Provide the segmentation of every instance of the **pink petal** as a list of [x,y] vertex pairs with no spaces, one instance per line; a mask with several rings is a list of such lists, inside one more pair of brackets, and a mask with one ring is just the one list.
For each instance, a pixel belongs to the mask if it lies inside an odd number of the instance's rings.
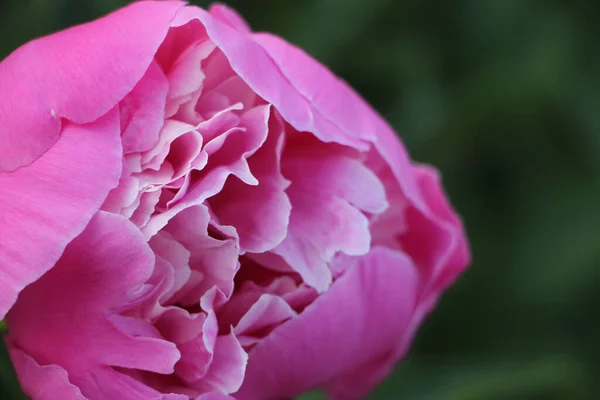
[[161,393],[125,373],[120,372],[108,367],[97,367],[91,368],[87,371],[86,382],[82,386],[82,390],[89,400],[102,400],[111,399],[128,400],[151,399],[157,398]]
[[[154,255],[137,228],[121,216],[100,212],[92,220],[84,232],[70,243],[58,263],[44,276],[21,292],[19,299],[7,316],[7,322],[10,327],[9,341],[42,364],[51,363],[61,366],[67,371],[71,382],[78,386],[87,397],[94,392],[92,379],[87,373],[92,370],[105,377],[107,367],[118,367],[164,373],[172,373],[175,362],[180,358],[175,345],[154,336],[136,336],[141,332],[149,332],[150,326],[144,327],[145,321],[132,322],[118,317],[106,318],[114,310],[121,310],[149,278],[154,266]],[[45,312],[39,312],[41,303]]]
[[214,17],[228,24],[233,27],[242,32],[248,33],[252,32],[249,26],[243,18],[236,12],[230,8],[222,4],[213,4],[209,9],[210,14]]
[[250,186],[237,179],[229,179],[219,194],[208,200],[220,224],[234,226],[240,241],[240,253],[248,251],[260,253],[273,249],[285,238],[291,210],[291,204],[285,191],[289,184],[281,173],[280,161],[283,144],[283,128],[277,118],[273,115],[267,123],[269,125],[260,129],[268,130],[268,137],[265,144],[248,160],[251,171],[258,181],[258,186]]
[[[352,373],[341,376],[333,380],[326,385],[326,390],[331,400],[347,400],[368,398],[368,394],[381,382],[390,374],[398,357],[391,353],[381,358],[374,360],[355,369]],[[355,382],[360,382],[359,386]]]
[[[313,133],[322,141],[349,145],[361,149],[365,149],[365,142],[372,142],[374,138],[374,132],[370,128],[369,121],[364,118],[364,104],[357,94],[344,82],[302,50],[271,34],[260,33],[253,35],[253,39],[259,44],[274,62],[282,74],[298,94],[308,102],[314,116],[314,121],[311,127],[297,127],[293,120],[289,122],[300,131],[308,131]],[[287,108],[286,104],[272,103],[283,113],[280,107]]]
[[386,210],[388,206],[385,189],[379,178],[364,165],[362,161],[345,156],[332,154],[316,156],[311,156],[309,149],[309,154],[286,156],[283,165],[284,175],[293,182],[292,186],[293,190],[299,190],[306,193],[311,193],[322,198],[335,197],[346,200],[355,207],[369,213],[380,213]]
[[9,347],[11,359],[19,378],[19,382],[24,393],[30,397],[37,400],[54,400],[58,398],[72,400],[87,400],[76,386],[69,382],[69,377],[66,371],[62,367],[53,364],[42,366],[37,363],[34,359],[22,351],[13,347]]
[[51,147],[58,139],[61,129],[61,120],[65,119],[81,124],[93,121],[105,114],[130,92],[148,69],[159,46],[167,34],[169,23],[184,3],[177,1],[162,2],[137,2],[100,19],[28,43],[11,54],[0,65],[0,125],[2,129],[0,136],[0,171],[11,171],[31,163]]
[[176,61],[168,73],[168,77],[170,85],[167,115],[169,117],[175,115],[180,105],[194,98],[194,93],[201,89],[204,78],[204,74],[201,68],[201,62],[209,56],[215,47],[213,43],[208,40],[205,40],[198,43],[188,50],[183,53]]
[[[257,340],[261,338],[261,334],[264,329],[272,328],[278,326],[289,319],[295,317],[297,314],[283,298],[274,295],[264,294],[256,301],[248,311],[240,320],[234,329],[234,333],[241,339],[242,336],[257,336]],[[248,345],[252,343],[245,340],[244,345]]]
[[175,173],[176,177],[179,177],[189,170],[191,162],[199,155],[202,145],[202,136],[195,130],[195,126],[175,120],[166,120],[160,133],[160,137],[154,148],[142,154],[142,165],[147,168],[159,171],[166,159],[170,161],[176,169]]
[[[270,398],[290,398],[312,389],[325,386],[336,379],[351,376],[355,379],[346,383],[360,394],[371,388],[374,383],[370,378],[365,381],[353,374],[355,370],[381,359],[396,349],[406,331],[416,303],[420,282],[415,268],[410,259],[398,252],[383,248],[375,248],[366,256],[355,258],[346,257],[347,261],[353,263],[344,275],[333,284],[330,290],[321,296],[301,314],[273,331],[270,335],[255,346],[251,352],[243,386],[234,396],[239,400],[260,400]],[[346,399],[360,399],[359,394]]]
[[181,289],[189,279],[191,275],[191,270],[189,266],[190,252],[181,244],[177,241],[166,231],[161,231],[150,239],[149,243],[156,256],[159,256],[169,263],[172,269],[172,286],[166,288],[166,292],[162,295],[161,300],[165,302],[169,300],[171,296]]
[[[368,149],[368,143],[372,138],[372,132],[365,129],[354,103],[353,94],[349,89],[341,88],[341,84],[329,73],[323,73],[323,67],[318,68],[310,64],[307,56],[296,49],[275,43],[271,46],[268,39],[258,35],[252,36],[231,26],[229,18],[224,22],[201,9],[194,7],[184,7],[177,14],[173,21],[172,26],[181,26],[195,19],[201,21],[209,37],[225,55],[233,70],[265,101],[274,105],[284,119],[300,132],[312,132],[321,140],[327,142],[335,142],[364,150]],[[322,106],[319,94],[306,92],[301,85],[309,81],[314,88],[321,88],[335,94],[335,98],[325,97],[325,102],[334,101],[340,104],[334,107],[327,103],[328,107]],[[288,67],[282,67],[281,61],[286,58],[286,65],[299,65],[292,71],[288,71]],[[300,82],[295,80],[303,69],[308,77]],[[342,123],[336,119],[343,113],[348,122]],[[352,126],[352,122],[357,122],[357,126]]]
[[343,199],[336,198],[324,199],[316,198],[310,194],[294,192],[292,184],[289,194],[293,207],[288,230],[288,234],[281,244],[272,251],[276,254],[281,256],[292,269],[302,276],[304,282],[321,293],[327,290],[332,279],[332,274],[328,264],[338,251],[351,255],[359,255],[367,253],[370,247],[370,233],[366,216]]
[[195,400],[236,400],[232,397],[221,393],[213,392],[214,393],[209,393],[198,396]]
[[116,186],[121,172],[121,152],[118,115],[115,111],[89,125],[67,124],[60,139],[50,150],[32,164],[13,172],[0,172],[0,279],[0,319],[4,316],[15,301],[19,292],[27,285],[39,278],[54,265],[69,242],[83,230],[105,199],[110,190]]
[[132,91],[119,104],[122,124],[124,153],[141,152],[151,149],[156,143],[165,118],[166,95],[169,87],[166,77],[156,62],[152,62],[145,74]]
[[207,373],[197,385],[201,390],[209,390],[229,394],[237,391],[243,383],[248,356],[233,333],[228,335],[224,336],[219,336],[216,341],[214,357]]
[[[439,293],[450,285],[471,262],[471,258],[462,222],[449,203],[441,185],[439,173],[433,168],[426,166],[417,166],[414,171],[424,199],[431,211],[439,218],[438,222],[445,229],[439,233],[451,237],[450,244],[442,250],[443,252],[439,258],[424,262],[425,265],[430,265],[434,278],[430,284],[433,290]],[[409,248],[415,251],[414,255],[416,260],[428,260],[428,256],[422,252],[426,251],[419,246],[416,239],[411,239]]]
[[205,206],[199,205],[184,210],[171,220],[165,229],[169,233],[190,252],[190,268],[201,273],[202,279],[196,287],[187,288],[187,293],[178,300],[183,304],[196,304],[203,295],[212,288],[216,287],[228,298],[233,291],[233,279],[238,268],[238,249],[234,240],[230,239],[222,240],[214,239],[208,235],[208,225],[210,216]]

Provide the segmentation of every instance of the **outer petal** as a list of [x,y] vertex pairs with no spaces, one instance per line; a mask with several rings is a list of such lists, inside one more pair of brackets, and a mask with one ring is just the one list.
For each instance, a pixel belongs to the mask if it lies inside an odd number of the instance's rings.
[[154,2],[148,1],[135,3],[96,21],[69,29],[31,42],[18,49],[0,64],[0,144],[0,171],[11,171],[34,161],[57,141],[60,134],[62,118],[78,123],[88,123],[106,113],[132,89],[145,73],[168,30],[170,22],[176,12],[184,3],[177,1]]
[[[437,218],[438,224],[444,229],[439,232],[448,238],[449,245],[441,249],[440,256],[429,261],[428,265],[431,265],[432,280],[430,284],[431,290],[438,293],[450,285],[471,261],[467,240],[460,219],[452,209],[442,188],[439,174],[435,169],[428,166],[416,166],[414,169],[416,178],[423,197],[429,209]],[[416,239],[410,244],[415,247],[415,258],[427,260],[428,255],[422,254],[432,249],[424,249],[416,243],[420,240]]]
[[128,396],[123,395],[122,399],[137,399],[133,393],[152,393],[150,389],[111,368],[138,369],[160,373],[172,373],[175,362],[179,359],[179,353],[173,344],[156,337],[151,326],[133,317],[120,317],[117,313],[142,290],[154,267],[154,256],[138,229],[122,216],[100,212],[90,223],[87,229],[69,245],[55,267],[21,293],[17,302],[6,318],[10,327],[8,339],[14,347],[22,350],[41,364],[57,364],[66,370],[72,383],[78,386],[84,395],[91,399],[115,398],[99,396],[98,392],[107,392],[115,388],[115,384],[105,386],[106,382],[116,382],[127,390]]
[[105,199],[109,191],[117,185],[121,169],[122,148],[120,143],[118,113],[113,112],[91,124],[82,126],[71,124],[67,125],[59,141],[45,154],[30,165],[13,172],[0,172],[0,319],[4,316],[16,300],[18,294],[24,287],[37,279],[55,264],[69,242],[83,230]]
[[69,378],[67,372],[61,367],[57,365],[49,365],[41,366],[36,361],[21,350],[13,348],[10,353],[12,362],[19,373],[18,377],[23,391],[35,400],[53,400],[57,399],[72,400],[87,400],[76,386],[69,382]]
[[250,33],[251,29],[245,20],[236,12],[230,8],[222,4],[213,4],[209,10],[210,14],[214,17],[228,24],[242,32]]
[[[405,333],[414,309],[420,283],[416,270],[409,258],[398,252],[383,248],[376,248],[366,256],[358,258],[345,257],[341,259],[351,264],[344,275],[324,294],[298,316],[276,329],[251,351],[245,380],[241,389],[234,396],[239,400],[255,400],[293,397],[313,388],[325,386],[330,382],[353,373],[360,367],[376,362],[395,350],[398,343]],[[375,383],[371,378],[364,382],[356,378],[351,384],[362,394]]]

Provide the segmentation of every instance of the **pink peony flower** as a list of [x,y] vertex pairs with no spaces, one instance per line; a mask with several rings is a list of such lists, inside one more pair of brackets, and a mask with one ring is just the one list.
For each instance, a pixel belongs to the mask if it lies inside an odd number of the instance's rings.
[[405,353],[417,328],[443,291],[469,263],[468,247],[461,223],[448,204],[434,169],[413,164],[394,132],[353,90],[302,51],[271,34],[253,33],[235,12],[218,4],[207,11],[176,1],[138,2],[98,20],[26,44],[0,63],[0,317],[6,317],[8,333],[5,339],[24,391],[35,400],[233,399],[262,400],[290,398],[313,388],[322,388],[334,399],[360,399],[378,383]]

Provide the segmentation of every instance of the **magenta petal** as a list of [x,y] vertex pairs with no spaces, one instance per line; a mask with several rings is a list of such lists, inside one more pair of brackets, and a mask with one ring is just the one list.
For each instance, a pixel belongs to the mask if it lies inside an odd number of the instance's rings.
[[213,392],[214,393],[210,393],[204,394],[196,398],[195,400],[237,400],[232,397],[221,393]]
[[15,301],[19,292],[26,286],[37,279],[55,264],[69,242],[82,231],[108,195],[109,191],[117,185],[121,171],[121,153],[118,114],[114,111],[95,122],[84,126],[67,124],[59,141],[45,154],[30,165],[13,172],[0,172],[0,319],[4,316]]
[[[471,257],[461,220],[452,209],[442,189],[439,173],[433,168],[426,166],[417,166],[414,171],[423,197],[430,210],[438,217],[438,225],[444,228],[439,230],[440,234],[449,237],[448,246],[441,249],[441,256],[437,259],[429,261],[426,266],[430,266],[433,278],[430,284],[431,290],[438,293],[447,288],[471,262]],[[426,260],[427,256],[418,253],[417,258],[421,260]],[[418,249],[417,244],[412,242],[413,249]]]
[[[352,375],[360,367],[376,361],[395,351],[406,332],[417,299],[420,283],[417,271],[409,258],[398,252],[383,248],[375,248],[367,256],[344,259],[352,265],[347,268],[347,272],[333,284],[330,290],[305,309],[303,313],[276,329],[266,338],[255,346],[251,352],[243,386],[234,396],[239,400],[259,400],[273,398],[290,398],[312,389],[325,386],[333,380]],[[355,388],[357,393],[363,393],[375,383],[371,380],[363,381],[357,376],[350,384]],[[362,397],[347,397],[348,400]]]
[[234,287],[233,279],[238,268],[238,247],[233,239],[219,240],[208,236],[208,226],[210,218],[207,208],[201,204],[184,210],[172,219],[165,229],[169,233],[190,252],[190,266],[192,270],[200,273],[202,280],[195,286],[191,288],[183,288],[188,290],[178,301],[184,304],[197,304],[200,297],[214,287],[218,288],[227,299],[233,291]]
[[[240,320],[234,329],[234,332],[238,337],[258,335],[257,340],[260,339],[260,334],[261,330],[277,326],[289,319],[298,315],[282,297],[267,294],[263,294],[252,306],[244,316]],[[255,342],[252,340],[245,340],[244,345]]]
[[306,193],[313,193],[315,197],[326,198],[335,197],[346,200],[355,207],[369,213],[381,213],[388,208],[385,189],[380,179],[359,160],[344,155],[322,155],[318,157],[307,155],[287,156],[283,164],[283,171],[285,176],[293,182],[291,190],[299,190]]
[[222,4],[213,4],[209,9],[210,14],[221,21],[224,22],[242,32],[249,33],[251,32],[251,28],[241,16],[234,10]]
[[67,372],[61,367],[53,364],[49,365],[41,366],[31,357],[19,349],[11,348],[10,353],[11,359],[15,367],[19,374],[19,380],[22,390],[35,400],[54,400],[58,399],[73,400],[87,400],[76,386],[69,382],[69,378]]
[[240,251],[243,255],[246,251],[259,253],[273,249],[285,238],[291,210],[291,204],[284,190],[289,186],[289,182],[285,179],[281,173],[280,161],[283,144],[283,128],[280,121],[273,114],[269,121],[268,114],[264,122],[268,124],[268,136],[266,141],[260,149],[248,159],[250,169],[258,181],[258,185],[250,186],[237,179],[229,179],[219,194],[209,200],[212,208],[220,224],[235,227],[240,243]]
[[0,143],[0,171],[11,171],[31,163],[47,150],[59,139],[62,118],[81,124],[91,122],[109,111],[132,89],[148,69],[160,44],[166,36],[170,22],[177,11],[185,3],[177,1],[161,2],[137,2],[96,21],[69,29],[28,43],[14,52],[0,64]]
[[84,393],[89,400],[106,400],[110,399],[129,400],[154,399],[161,395],[159,392],[136,379],[124,373],[119,372],[109,367],[102,367],[88,370],[87,378]]
[[156,144],[164,120],[167,92],[169,87],[167,79],[161,69],[156,62],[152,62],[145,74],[132,91],[119,104],[121,116],[123,136],[123,150],[125,154],[133,152],[141,152],[149,150]]
[[272,251],[277,255],[281,256],[292,269],[301,275],[305,283],[320,292],[327,290],[332,279],[332,273],[328,264],[338,251],[351,255],[361,255],[367,253],[370,247],[370,236],[368,219],[363,213],[341,198],[319,199],[309,195],[290,190],[290,197],[292,204],[292,211],[287,237]]
[[248,357],[234,334],[230,333],[229,335],[218,337],[216,342],[213,360],[207,373],[200,383],[200,387],[205,390],[211,390],[221,392],[227,394],[235,392],[240,388],[244,379],[245,371]]
[[[290,120],[291,124],[301,131],[306,130],[311,132],[324,142],[333,142],[345,144],[364,149],[367,142],[373,142],[374,134],[363,115],[365,106],[357,94],[344,82],[302,50],[271,34],[260,33],[252,35],[254,39],[264,49],[296,92],[306,100],[310,105],[314,118],[312,129],[297,126]],[[286,104],[273,103],[285,117],[284,110],[288,108]]]
[[275,106],[285,119],[298,130],[313,132],[321,139],[328,142],[332,141],[358,148],[367,149],[367,144],[362,138],[353,136],[341,130],[318,110],[311,106],[310,102],[295,89],[281,70],[261,46],[253,40],[251,36],[216,18],[204,10],[194,7],[184,7],[177,14],[173,22],[173,26],[183,25],[194,19],[200,20],[205,27],[209,37],[225,55],[234,71],[261,97]]
[[[88,371],[94,371],[101,376],[106,376],[105,368],[112,367],[138,369],[160,373],[172,373],[175,363],[180,357],[175,345],[156,336],[154,328],[142,321],[110,314],[119,312],[139,292],[152,273],[154,262],[154,255],[137,228],[122,216],[100,212],[92,220],[84,232],[70,243],[58,263],[44,276],[21,292],[19,299],[7,316],[7,322],[10,327],[8,339],[12,345],[22,350],[41,364],[58,364],[69,373],[70,381],[77,385],[88,398],[95,389]],[[141,332],[151,336],[138,336]],[[40,313],[42,303],[44,312]]]

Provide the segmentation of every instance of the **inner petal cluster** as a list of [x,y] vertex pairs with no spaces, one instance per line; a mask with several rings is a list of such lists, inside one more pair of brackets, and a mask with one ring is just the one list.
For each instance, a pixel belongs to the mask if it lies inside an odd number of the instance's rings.
[[119,186],[110,193],[102,210],[123,215],[138,227],[148,242],[155,256],[154,272],[139,290],[141,294],[112,319],[127,327],[136,319],[151,327],[142,333],[174,344],[180,356],[170,374],[142,369],[118,369],[124,374],[160,392],[195,396],[207,392],[234,393],[242,384],[248,352],[274,329],[300,313],[328,288],[344,267],[335,261],[339,253],[353,256],[365,254],[370,250],[370,223],[388,207],[385,189],[376,175],[365,166],[366,156],[357,150],[332,143],[323,143],[307,132],[298,132],[285,122],[274,107],[263,100],[232,69],[221,51],[201,32],[190,36],[190,26],[172,29],[146,74],[121,105],[124,168]]

